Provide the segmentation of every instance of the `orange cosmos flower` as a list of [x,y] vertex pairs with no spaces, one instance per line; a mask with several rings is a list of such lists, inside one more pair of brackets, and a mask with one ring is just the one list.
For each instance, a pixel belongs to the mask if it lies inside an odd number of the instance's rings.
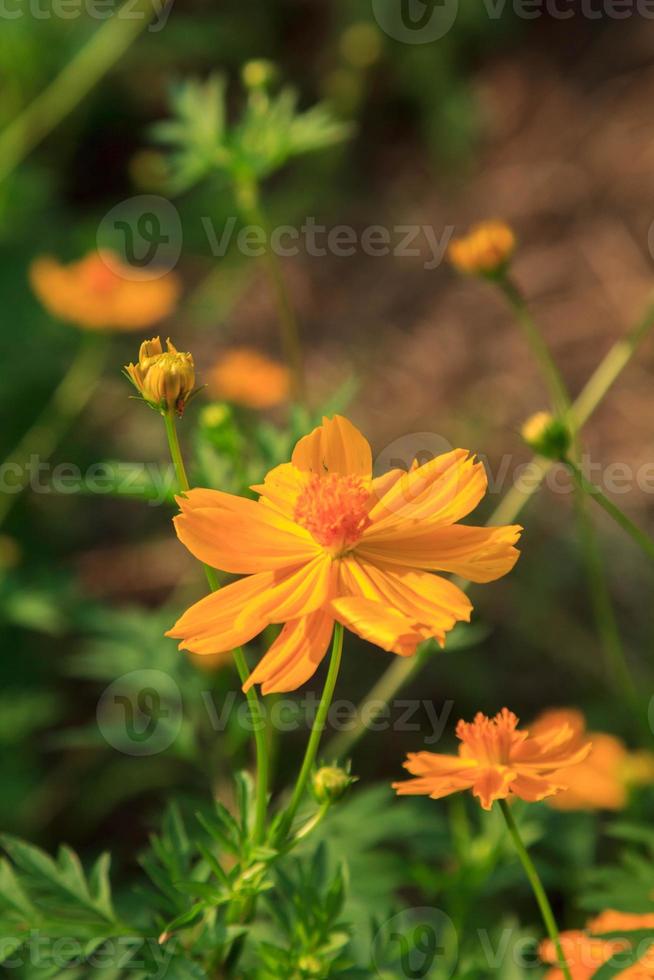
[[169,315],[175,307],[180,293],[179,279],[172,273],[167,273],[156,279],[137,279],[135,269],[121,262],[116,254],[106,251],[92,252],[79,261],[64,265],[52,258],[44,257],[34,261],[30,269],[30,281],[35,293],[45,308],[57,318],[90,330],[135,330],[147,327]]
[[174,519],[178,537],[199,560],[226,572],[247,575],[190,608],[168,634],[181,640],[181,647],[200,654],[214,654],[248,642],[270,623],[285,623],[282,632],[244,685],[261,684],[264,693],[294,690],[313,675],[329,644],[335,620],[384,649],[408,657],[421,641],[433,636],[444,645],[445,635],[458,620],[469,620],[472,603],[458,587],[435,572],[452,572],[477,582],[489,582],[507,573],[519,557],[514,545],[522,528],[515,526],[488,528],[456,524],[477,505],[487,489],[485,469],[464,450],[451,451],[407,472],[397,469],[373,480],[371,448],[360,432],[345,418],[328,419],[296,445],[291,462],[275,467],[255,490],[261,495],[257,502],[214,490],[196,489],[179,499],[181,515]]
[[[560,937],[561,948],[573,980],[591,980],[600,968],[611,961],[614,956],[629,949],[629,943],[621,940],[604,940],[589,937],[584,931],[563,932]],[[555,964],[559,961],[554,944],[549,939],[542,942],[539,948],[540,956],[544,963]],[[566,980],[563,971],[556,967],[547,972],[545,980]],[[620,977],[627,976],[627,972],[618,974]],[[632,980],[636,979],[632,973]]]
[[245,347],[231,349],[223,354],[215,364],[209,376],[209,386],[213,395],[223,400],[255,409],[263,409],[275,406],[288,400],[291,386],[289,370],[283,365],[268,358],[256,350]]
[[532,733],[539,734],[567,723],[576,735],[576,743],[579,747],[590,739],[592,743],[592,750],[586,759],[567,773],[570,788],[548,801],[552,807],[562,810],[589,810],[596,809],[621,810],[627,805],[629,786],[654,782],[654,755],[644,751],[630,753],[620,739],[605,733],[587,733],[585,719],[582,712],[572,709],[556,709],[544,713],[531,726]]
[[515,249],[516,243],[515,234],[508,225],[500,221],[486,221],[473,226],[467,234],[451,242],[448,251],[448,256],[453,266],[460,272],[472,275],[493,276],[503,271],[508,263]]
[[437,754],[425,751],[409,754],[403,766],[416,778],[393,784],[399,795],[425,795],[438,799],[470,788],[484,809],[490,810],[494,801],[516,796],[530,802],[539,801],[567,787],[567,782],[562,782],[560,770],[570,767],[581,761],[590,752],[590,745],[577,746],[575,734],[567,723],[536,737],[526,730],[518,731],[518,718],[506,708],[491,719],[479,712],[471,724],[460,720],[455,733],[461,742],[458,755]]

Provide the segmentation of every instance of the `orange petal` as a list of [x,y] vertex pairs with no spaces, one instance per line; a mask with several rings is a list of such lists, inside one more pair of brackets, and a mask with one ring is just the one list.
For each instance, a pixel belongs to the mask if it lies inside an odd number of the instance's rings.
[[400,478],[390,482],[391,486],[369,513],[374,526],[368,534],[378,536],[382,530],[389,531],[408,521],[428,521],[433,525],[448,525],[463,518],[475,508],[486,492],[487,478],[483,464],[476,461],[466,450],[458,449],[439,456],[425,464],[411,469]]
[[537,802],[556,794],[562,789],[561,784],[553,782],[549,779],[536,775],[526,775],[520,773],[511,785],[511,792],[522,799],[528,802]]
[[186,649],[199,654],[210,654],[228,651],[250,640],[268,624],[264,619],[252,615],[237,624],[238,614],[250,604],[255,597],[271,588],[274,582],[273,573],[263,572],[234,582],[207,596],[189,608],[166,635],[182,640],[179,649]]
[[473,795],[478,798],[483,809],[490,810],[494,801],[500,799],[506,799],[511,791],[512,784],[516,777],[516,773],[503,767],[493,767],[479,770],[472,787]]
[[510,572],[520,554],[514,546],[522,530],[520,526],[487,527],[472,527],[458,524],[447,527],[430,528],[418,531],[409,527],[396,530],[392,537],[376,533],[374,526],[365,534],[357,549],[359,555],[372,561],[436,571],[444,571],[459,575],[474,582],[490,582]]
[[320,548],[307,531],[254,501],[218,491],[198,489],[178,498],[181,514],[173,520],[178,537],[194,556],[207,564],[231,573],[247,574],[296,566],[308,562],[320,552]]
[[328,611],[321,609],[303,618],[286,623],[278,637],[242,687],[245,692],[254,684],[259,682],[263,694],[295,691],[312,676],[326,653],[333,630],[334,618]]
[[358,597],[337,598],[331,604],[336,619],[349,629],[356,633],[364,639],[388,651],[404,656],[414,655],[417,645],[424,639],[424,634],[420,630],[419,624],[413,623],[400,613],[380,602]]
[[252,490],[260,494],[260,504],[273,509],[292,521],[298,497],[308,482],[309,474],[298,469],[291,463],[286,463],[277,466],[267,473],[263,484],[251,486]]
[[299,470],[321,475],[332,473],[370,478],[372,471],[372,456],[370,447],[366,439],[355,426],[344,417],[337,415],[333,419],[323,418],[323,424],[301,439],[297,444],[292,456],[292,463]]
[[389,565],[375,564],[354,558],[343,560],[341,568],[341,579],[348,591],[382,603],[399,611],[410,621],[422,624],[425,628],[424,636],[434,636],[444,643],[445,635],[460,620],[469,621],[472,609],[470,601],[456,585],[438,576],[425,572]]
[[289,574],[275,577],[270,587],[259,594],[241,611],[236,623],[238,629],[253,615],[256,620],[264,619],[267,623],[281,623],[301,618],[327,605],[335,593],[335,581],[336,577],[334,564],[326,554],[320,556]]

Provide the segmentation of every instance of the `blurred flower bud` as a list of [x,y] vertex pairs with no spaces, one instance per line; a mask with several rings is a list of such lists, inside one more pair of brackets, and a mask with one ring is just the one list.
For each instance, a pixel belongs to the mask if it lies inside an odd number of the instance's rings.
[[467,274],[494,278],[503,274],[515,250],[516,244],[515,234],[507,224],[499,221],[489,221],[475,225],[468,234],[451,242],[448,251],[448,256],[451,263],[458,271]]
[[369,21],[361,21],[350,25],[342,34],[339,45],[342,55],[349,64],[358,69],[368,68],[378,60],[382,52],[382,36],[380,30]]
[[181,416],[188,400],[194,392],[195,378],[194,362],[191,353],[179,353],[170,340],[167,340],[167,352],[163,352],[160,337],[141,343],[138,364],[130,364],[125,367],[125,372],[147,403],[162,413],[175,411]]
[[548,459],[559,461],[565,459],[571,443],[571,437],[569,429],[563,421],[552,416],[549,412],[542,411],[536,413],[526,420],[521,429],[522,438],[533,451],[539,455]]
[[255,59],[247,62],[242,69],[242,79],[246,88],[250,90],[256,90],[265,89],[274,82],[277,77],[278,73],[277,69],[274,63],[265,59]]
[[343,796],[351,784],[357,781],[356,777],[351,776],[349,770],[334,765],[332,766],[324,766],[314,772],[312,779],[312,789],[313,795],[317,802],[321,804],[335,802]]

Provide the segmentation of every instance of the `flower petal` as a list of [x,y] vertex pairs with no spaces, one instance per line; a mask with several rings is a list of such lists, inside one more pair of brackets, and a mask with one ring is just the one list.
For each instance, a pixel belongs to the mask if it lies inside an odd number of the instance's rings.
[[252,616],[258,620],[263,620],[267,623],[282,623],[303,617],[328,604],[335,594],[336,578],[335,566],[328,555],[321,554],[316,558],[290,573],[275,576],[269,588],[262,591],[240,612],[235,625],[238,629]]
[[245,692],[254,684],[259,682],[263,694],[295,691],[312,676],[325,655],[333,630],[334,619],[328,610],[321,609],[305,617],[286,623],[278,637],[242,687]]
[[512,784],[516,778],[516,773],[504,767],[498,766],[479,770],[472,786],[473,795],[478,798],[483,809],[490,810],[494,801],[507,798],[512,788]]
[[252,615],[237,623],[238,614],[251,603],[254,597],[269,590],[274,584],[273,572],[264,572],[238,580],[207,596],[188,609],[166,635],[182,640],[179,649],[186,649],[199,654],[209,654],[225,652],[250,640],[268,624],[263,618]]
[[550,796],[553,796],[563,789],[568,788],[559,782],[554,782],[542,776],[519,774],[511,785],[511,792],[522,799],[528,802],[538,802]]
[[321,475],[332,473],[370,478],[372,471],[372,456],[369,443],[356,427],[344,417],[337,415],[333,419],[323,418],[323,423],[298,442],[292,456],[292,463],[299,470]]
[[424,628],[424,637],[434,636],[443,644],[447,632],[460,620],[469,621],[472,609],[470,601],[456,585],[438,576],[425,572],[397,566],[377,564],[352,557],[341,562],[341,580],[348,592],[381,602],[403,614],[407,620],[421,624]]
[[335,618],[345,626],[366,640],[388,651],[404,656],[410,656],[414,654],[417,646],[425,637],[418,624],[410,621],[399,612],[382,603],[359,597],[347,597],[334,600],[331,605]]
[[284,463],[273,468],[266,476],[263,484],[251,486],[252,490],[260,494],[260,504],[273,509],[292,521],[297,500],[309,479],[309,474],[298,469],[291,463]]
[[389,530],[407,522],[423,521],[428,520],[431,524],[448,525],[463,518],[475,508],[483,497],[487,488],[487,478],[483,463],[476,461],[465,449],[458,449],[438,456],[421,466],[414,467],[397,480],[391,481],[391,485],[370,512],[370,519],[374,522],[368,534],[377,536],[382,530]]
[[508,573],[518,560],[519,553],[514,546],[522,530],[521,526],[483,527],[457,525],[419,530],[413,528],[399,529],[391,536],[377,535],[372,528],[357,547],[357,553],[362,557],[372,561],[412,567],[426,570],[452,572],[474,582],[490,582]]
[[231,573],[247,574],[296,566],[310,561],[320,553],[320,548],[306,530],[252,500],[213,490],[195,489],[178,498],[181,514],[173,520],[179,539],[195,557],[209,565]]

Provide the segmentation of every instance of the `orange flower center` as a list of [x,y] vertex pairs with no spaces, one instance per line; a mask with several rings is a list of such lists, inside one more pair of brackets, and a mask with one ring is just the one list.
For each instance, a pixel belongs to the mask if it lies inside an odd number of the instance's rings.
[[335,474],[320,475],[314,474],[298,497],[294,515],[295,520],[309,531],[317,542],[336,557],[349,550],[355,545],[370,522],[368,517],[370,492],[358,477]]

